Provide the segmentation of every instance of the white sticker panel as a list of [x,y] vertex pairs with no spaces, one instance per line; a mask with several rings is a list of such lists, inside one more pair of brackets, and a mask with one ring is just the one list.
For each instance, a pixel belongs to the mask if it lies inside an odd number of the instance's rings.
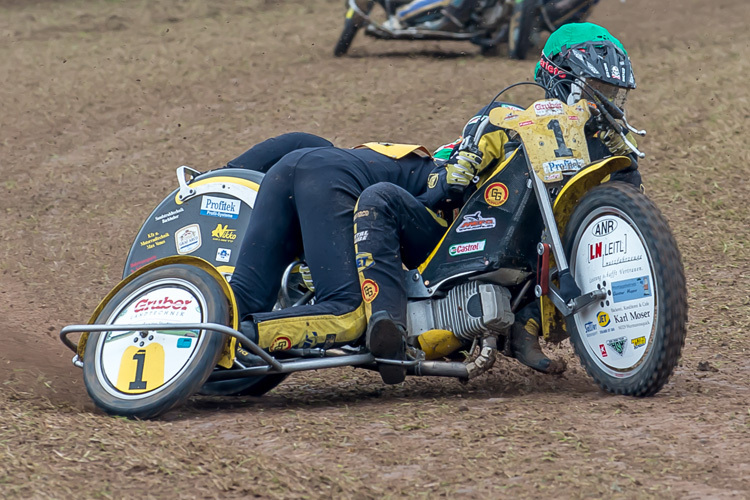
[[[142,333],[133,331],[128,332],[114,331],[107,333],[101,351],[101,362],[104,373],[110,384],[119,391],[131,394],[138,394],[151,391],[167,383],[178,374],[188,361],[199,344],[198,332],[190,330],[168,330],[158,331],[150,330]],[[174,286],[163,286],[138,295],[123,309],[113,323],[117,325],[136,324],[165,324],[198,323],[202,321],[201,305],[193,294],[183,288]]]
[[615,215],[603,215],[592,220],[582,232],[575,259],[575,278],[584,293],[602,288],[608,291],[606,299],[591,305],[580,312],[576,317],[578,328],[590,351],[617,376],[619,371],[628,370],[638,365],[649,347],[655,320],[655,293],[652,273],[649,264],[647,251],[638,234],[627,220]]

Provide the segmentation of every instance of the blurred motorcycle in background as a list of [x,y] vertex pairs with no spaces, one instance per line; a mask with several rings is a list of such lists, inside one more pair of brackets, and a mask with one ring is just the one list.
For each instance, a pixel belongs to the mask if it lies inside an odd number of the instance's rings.
[[[357,32],[364,27],[366,36],[386,40],[442,40],[465,41],[478,45],[483,55],[495,55],[500,45],[508,43],[508,57],[515,59],[524,59],[533,48],[540,45],[540,35],[545,30],[551,32],[564,24],[584,21],[599,0],[484,0],[474,1],[450,0],[346,0],[347,10],[344,27],[334,50],[334,55],[338,57],[347,53]],[[466,9],[467,20],[458,20],[447,11],[451,8]],[[379,5],[383,12],[372,12],[375,4]]]

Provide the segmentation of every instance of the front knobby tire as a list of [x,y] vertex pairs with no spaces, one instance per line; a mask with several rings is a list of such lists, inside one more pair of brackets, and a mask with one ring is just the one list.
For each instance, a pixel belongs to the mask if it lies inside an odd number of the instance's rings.
[[[200,330],[156,330],[145,332],[136,331],[91,333],[87,342],[84,359],[84,381],[88,392],[97,407],[109,414],[142,419],[154,418],[181,404],[200,389],[214,368],[221,354],[226,337],[219,333]],[[204,270],[186,264],[171,264],[153,269],[136,278],[116,293],[99,314],[95,324],[145,324],[150,323],[169,324],[210,322],[226,325],[230,322],[230,305],[221,286],[213,276]]]
[[610,182],[593,189],[583,197],[567,224],[564,239],[571,270],[583,293],[600,288],[607,289],[607,299],[586,308],[567,319],[567,326],[574,349],[586,371],[600,387],[609,393],[642,397],[654,395],[667,383],[678,361],[685,340],[687,316],[686,286],[681,257],[668,223],[655,205],[643,194],[628,183]]

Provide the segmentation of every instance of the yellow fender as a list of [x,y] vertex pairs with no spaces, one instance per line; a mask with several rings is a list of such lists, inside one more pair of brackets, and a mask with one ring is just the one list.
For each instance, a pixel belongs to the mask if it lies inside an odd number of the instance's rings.
[[[568,222],[575,208],[586,193],[590,190],[608,179],[611,174],[631,165],[631,160],[623,156],[614,156],[593,164],[580,171],[565,185],[556,198],[553,206],[553,210],[559,233],[562,237]],[[562,340],[568,336],[563,316],[546,296],[542,296],[540,302],[542,330],[545,340],[557,342]],[[551,265],[554,265],[554,258],[550,256]]]
[[[237,331],[239,323],[236,301],[233,291],[224,277],[210,262],[195,256],[177,255],[159,259],[141,268],[127,277],[115,286],[99,304],[87,324],[94,324],[97,318],[103,309],[113,297],[117,293],[125,286],[139,276],[153,269],[171,264],[187,264],[201,269],[213,276],[220,285],[230,305],[231,327]],[[236,342],[236,338],[232,337],[227,342],[218,364],[225,368],[231,368],[233,364]],[[84,332],[79,339],[77,351],[79,359],[84,359],[85,350],[89,332]]]

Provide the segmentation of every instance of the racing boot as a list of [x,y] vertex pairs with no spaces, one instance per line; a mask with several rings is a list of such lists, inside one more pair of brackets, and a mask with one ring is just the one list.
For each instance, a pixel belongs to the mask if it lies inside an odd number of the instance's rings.
[[[404,328],[392,320],[389,313],[385,311],[378,311],[371,315],[368,324],[366,334],[366,346],[376,358],[399,360],[406,360],[406,333]],[[401,365],[379,364],[378,369],[385,384],[397,384],[405,381],[406,367]]]
[[[256,366],[262,366],[268,364],[261,358],[243,347],[240,342],[237,342],[235,352],[235,359],[238,364],[245,368]],[[252,341],[257,343],[258,339],[257,327],[252,320],[245,320],[240,323],[239,331],[249,338]]]
[[512,326],[511,331],[510,343],[512,355],[523,364],[535,370],[549,374],[558,374],[563,372],[566,368],[565,362],[561,360],[551,360],[543,353],[539,341],[539,323],[534,319],[529,319],[524,326],[522,322],[517,322]]

